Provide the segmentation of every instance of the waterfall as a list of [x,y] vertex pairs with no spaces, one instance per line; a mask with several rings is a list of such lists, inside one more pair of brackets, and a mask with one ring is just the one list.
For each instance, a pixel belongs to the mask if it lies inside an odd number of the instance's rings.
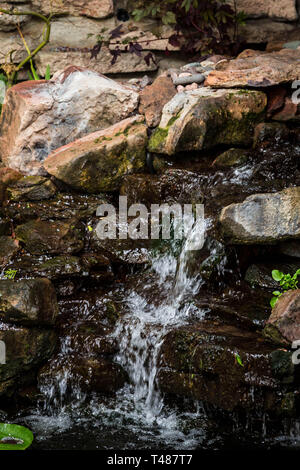
[[[193,254],[193,246],[199,230],[203,230],[203,219],[194,224],[185,240],[178,261],[174,255],[168,254],[156,257],[152,261],[151,270],[157,279],[156,284],[163,287],[165,298],[163,303],[158,306],[150,302],[134,290],[129,293],[127,299],[128,314],[119,321],[113,334],[114,338],[119,341],[119,352],[115,359],[127,372],[131,381],[130,397],[136,409],[140,411],[149,424],[155,421],[163,409],[163,399],[156,382],[159,365],[159,354],[165,335],[173,328],[185,324],[189,319],[191,304],[185,301],[197,293],[201,284],[201,279],[198,275],[190,277],[186,268],[188,261]],[[128,400],[128,391],[126,399]]]
[[[61,337],[58,353],[49,364],[55,373],[44,376],[40,383],[40,391],[43,396],[40,406],[27,417],[27,424],[39,434],[41,440],[50,436],[67,432],[75,425],[83,426],[85,422],[94,429],[102,428],[106,434],[115,434],[117,428],[122,434],[131,433],[133,441],[138,439],[145,444],[164,445],[172,445],[177,442],[177,448],[190,448],[205,438],[204,412],[199,403],[195,404],[195,412],[170,409],[165,403],[157,383],[161,347],[168,332],[187,323],[192,315],[203,319],[204,311],[195,308],[191,300],[201,287],[202,280],[200,276],[188,274],[187,264],[197,254],[193,250],[195,237],[203,227],[203,221],[197,221],[190,230],[182,244],[180,254],[175,254],[178,247],[178,240],[170,240],[171,248],[166,254],[153,254],[149,271],[143,275],[143,284],[125,292],[121,289],[120,298],[126,312],[117,322],[110,338],[118,344],[118,352],[115,357],[115,362],[119,363],[128,374],[130,383],[116,393],[115,397],[93,394],[88,401],[74,370],[73,356],[77,350],[71,340],[71,331]],[[100,307],[81,300],[71,304],[76,322],[90,315],[91,311]],[[185,423],[195,423],[192,431],[184,431]],[[157,298],[149,299],[148,293],[154,289],[158,292]],[[89,353],[89,345],[81,344],[82,353]],[[108,296],[115,296],[117,291],[111,291]]]

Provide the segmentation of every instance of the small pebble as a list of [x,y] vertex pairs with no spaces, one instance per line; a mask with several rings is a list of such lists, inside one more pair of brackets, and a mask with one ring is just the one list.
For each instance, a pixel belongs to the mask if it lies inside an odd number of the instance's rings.
[[194,63],[189,63],[181,67],[182,68],[180,69],[185,71],[191,68],[200,67],[201,67],[201,63],[199,62],[192,62]]
[[179,75],[175,72],[171,72],[170,77],[171,75],[171,79],[174,81],[177,77]]
[[191,73],[187,72],[183,72],[179,74],[179,77],[188,77],[192,75]]
[[192,90],[198,89],[198,84],[194,82],[195,83],[190,84],[185,87],[185,89],[189,91]]
[[214,62],[209,60],[204,60],[206,61],[201,62],[201,66],[205,69],[208,67],[210,67],[214,68],[215,64]]
[[143,89],[144,88],[147,86],[151,85],[153,82],[153,81],[149,76],[145,75],[140,81],[140,85]]
[[178,93],[184,92],[185,91],[185,87],[181,85],[177,86],[177,89]]

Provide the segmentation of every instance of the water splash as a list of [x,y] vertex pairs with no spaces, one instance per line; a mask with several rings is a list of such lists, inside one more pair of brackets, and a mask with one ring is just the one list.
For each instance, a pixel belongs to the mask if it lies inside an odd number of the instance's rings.
[[195,244],[195,238],[203,228],[203,221],[194,223],[185,241],[178,260],[174,255],[168,254],[154,258],[152,264],[152,272],[156,275],[158,285],[163,285],[165,301],[158,306],[151,302],[132,289],[127,298],[128,314],[119,321],[113,335],[120,343],[119,352],[115,359],[128,373],[132,386],[126,396],[126,400],[131,399],[141,411],[145,419],[149,423],[157,422],[164,407],[164,402],[157,383],[157,375],[159,367],[159,353],[165,336],[172,328],[183,325],[189,320],[191,305],[187,300],[198,292],[202,281],[200,276],[190,276],[186,267],[191,254],[190,250]]

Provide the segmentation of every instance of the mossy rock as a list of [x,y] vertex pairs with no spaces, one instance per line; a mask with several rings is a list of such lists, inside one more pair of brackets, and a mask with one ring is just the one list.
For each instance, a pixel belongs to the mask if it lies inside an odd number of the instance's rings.
[[254,128],[264,117],[264,113],[267,103],[266,95],[260,91],[238,90],[213,90],[209,88],[200,88],[200,89],[175,95],[173,99],[164,106],[160,125],[150,138],[148,149],[152,152],[172,155],[181,152],[213,148],[218,145],[251,146],[253,141]]

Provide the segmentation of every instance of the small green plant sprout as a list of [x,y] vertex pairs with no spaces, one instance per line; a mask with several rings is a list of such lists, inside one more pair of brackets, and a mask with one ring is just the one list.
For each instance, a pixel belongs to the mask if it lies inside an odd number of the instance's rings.
[[93,231],[93,227],[89,225],[87,227],[89,232],[92,232]]
[[45,76],[45,80],[50,80],[51,78],[51,74],[50,65],[48,64],[46,69]]
[[4,278],[12,280],[14,280],[15,276],[16,276],[17,270],[9,269],[4,272]]
[[242,367],[244,367],[244,365],[240,356],[238,353],[235,353],[235,362]]
[[298,289],[298,277],[300,274],[300,269],[298,269],[293,276],[290,274],[285,274],[278,270],[273,270],[272,273],[272,278],[277,282],[279,282],[281,290],[276,290],[272,292],[273,296],[270,301],[270,304],[273,309],[278,300],[283,294],[284,293],[290,290],[294,290]]

